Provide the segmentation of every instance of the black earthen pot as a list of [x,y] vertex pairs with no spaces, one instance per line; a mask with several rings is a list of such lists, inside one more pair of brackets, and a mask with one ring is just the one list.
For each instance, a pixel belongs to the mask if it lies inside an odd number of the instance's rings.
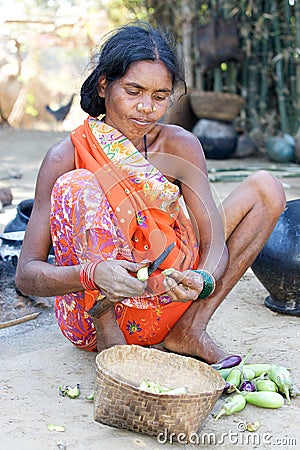
[[202,119],[197,122],[192,131],[198,138],[202,145],[205,155],[207,159],[227,159],[232,157],[236,149],[237,143],[237,133],[232,123],[208,119]]
[[252,269],[254,273],[270,294],[265,300],[265,305],[272,310],[281,313],[300,316],[300,199],[288,201],[285,209],[278,221],[270,237],[252,265]]
[[32,211],[33,205],[33,199],[28,199],[21,201],[17,206],[17,212],[15,217],[12,221],[8,223],[4,229],[5,233],[18,231],[22,231],[26,230],[27,225]]

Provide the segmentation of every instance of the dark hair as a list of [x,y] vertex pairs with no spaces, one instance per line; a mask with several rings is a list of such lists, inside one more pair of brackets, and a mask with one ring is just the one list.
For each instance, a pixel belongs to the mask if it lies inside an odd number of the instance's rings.
[[166,67],[172,76],[172,81],[173,89],[182,81],[186,92],[186,87],[183,72],[183,66],[179,61],[170,35],[165,31],[153,28],[150,24],[143,22],[137,22],[116,29],[107,35],[104,43],[101,47],[99,53],[93,58],[96,65],[93,71],[84,82],[81,88],[81,106],[83,110],[91,116],[95,117],[105,113],[105,99],[98,96],[98,81],[101,76],[105,76],[108,82],[112,82],[123,77],[131,64],[138,61],[147,60],[155,61],[159,60],[164,63]]

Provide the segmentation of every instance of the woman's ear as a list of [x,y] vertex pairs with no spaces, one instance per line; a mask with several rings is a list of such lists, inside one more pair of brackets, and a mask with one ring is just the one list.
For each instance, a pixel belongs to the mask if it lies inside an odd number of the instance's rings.
[[105,76],[101,76],[98,81],[98,92],[99,96],[104,98],[105,96],[105,92],[107,84],[106,78]]

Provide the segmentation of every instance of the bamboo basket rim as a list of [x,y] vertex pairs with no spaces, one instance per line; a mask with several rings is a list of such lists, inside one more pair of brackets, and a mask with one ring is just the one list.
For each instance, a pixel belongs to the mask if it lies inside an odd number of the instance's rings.
[[[153,348],[147,348],[132,344],[134,345],[118,345],[108,349],[104,350],[96,356],[96,362],[97,370],[101,371],[107,378],[117,383],[121,383],[128,386],[130,389],[134,389],[138,393],[142,392],[150,396],[162,398],[167,397],[176,398],[176,395],[182,399],[186,398],[188,399],[192,398],[195,399],[200,396],[205,394],[206,395],[212,394],[219,390],[224,390],[225,382],[220,374],[208,364],[189,356],[180,355],[175,353],[169,353]],[[198,366],[206,369],[212,373],[220,383],[219,389],[215,388],[203,390],[201,392],[195,393],[187,392],[183,394],[153,393],[142,390],[139,387],[127,380],[118,378],[117,374],[115,375],[109,370],[100,365],[100,360],[108,353],[118,351],[119,347],[127,353],[137,348],[143,352],[145,349],[151,355],[163,355],[163,358],[178,359],[186,360],[195,362]]]

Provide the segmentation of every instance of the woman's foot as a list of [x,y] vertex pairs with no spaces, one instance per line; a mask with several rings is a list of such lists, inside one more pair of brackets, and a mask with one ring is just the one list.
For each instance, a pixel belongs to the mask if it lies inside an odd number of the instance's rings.
[[164,341],[164,347],[168,350],[172,352],[188,356],[197,357],[209,364],[215,363],[230,355],[227,353],[219,347],[217,345],[210,337],[205,330],[196,333],[191,331],[191,330],[187,333],[181,328],[175,326],[170,332],[169,332]]

